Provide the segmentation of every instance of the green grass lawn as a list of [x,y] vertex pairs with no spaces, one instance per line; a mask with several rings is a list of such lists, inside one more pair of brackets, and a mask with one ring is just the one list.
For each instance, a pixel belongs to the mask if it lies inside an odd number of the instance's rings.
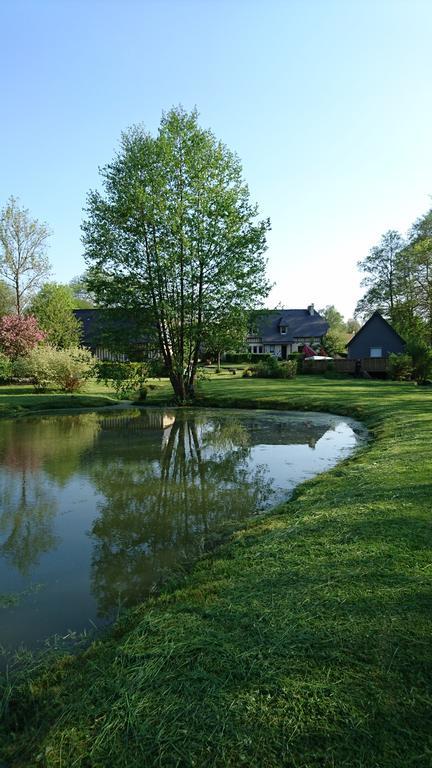
[[77,657],[70,656],[25,674],[16,686],[5,685],[0,753],[7,766],[63,768],[142,768],[148,766],[342,768],[429,768],[432,764],[431,693],[431,625],[432,391],[411,384],[301,377],[294,381],[243,380],[214,377],[199,387],[201,402],[214,405],[322,410],[358,416],[372,429],[374,440],[355,457],[301,486],[293,499],[276,512],[246,525],[218,550],[199,561],[182,582],[128,613],[111,633]]
[[[95,380],[89,382],[83,391],[71,395],[56,391],[37,393],[31,385],[0,385],[0,417],[10,417],[47,410],[55,410],[77,408],[94,408],[111,405],[118,402],[114,390],[102,383]],[[149,393],[149,402],[157,402],[162,392],[165,399],[169,394],[169,384],[167,380],[159,379],[151,379],[149,382],[152,388]]]

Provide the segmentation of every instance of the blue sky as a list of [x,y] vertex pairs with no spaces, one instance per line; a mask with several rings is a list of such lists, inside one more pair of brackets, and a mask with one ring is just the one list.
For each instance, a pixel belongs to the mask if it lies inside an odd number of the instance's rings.
[[405,231],[415,218],[431,207],[432,99],[432,1],[422,0],[159,0],[0,0],[2,118],[0,122],[0,206],[14,193],[35,217],[47,221],[53,229],[50,252],[55,279],[65,282],[83,270],[80,228],[87,190],[98,185],[98,167],[112,159],[122,130],[138,121],[154,132],[163,111],[181,102],[188,110],[197,105],[201,122],[239,154],[253,198],[272,223],[268,253],[270,278],[276,283],[267,304],[301,308],[313,300],[318,307],[333,303],[348,317],[361,293],[356,263],[389,227]]

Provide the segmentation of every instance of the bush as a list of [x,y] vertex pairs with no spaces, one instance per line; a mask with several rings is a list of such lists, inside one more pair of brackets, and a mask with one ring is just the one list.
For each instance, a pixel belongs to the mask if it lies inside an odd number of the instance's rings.
[[411,379],[413,372],[413,358],[408,354],[404,353],[398,354],[392,352],[389,356],[389,369],[391,378],[397,381]]
[[267,353],[260,354],[252,353],[250,356],[252,362],[256,363],[265,362],[268,360],[277,360],[277,359],[273,354]]
[[295,361],[296,363],[297,369],[296,373],[302,373],[304,356],[301,352],[295,352],[289,354],[287,359],[290,361]]
[[244,378],[252,378],[253,374],[253,370],[251,368],[247,368],[243,371],[242,376]]
[[132,399],[137,396],[141,399],[145,399],[147,392],[145,385],[146,380],[148,376],[148,368],[146,364],[137,362],[102,362],[98,364],[97,378],[107,384],[114,387],[116,394],[119,399]]
[[97,361],[87,349],[79,347],[72,347],[68,349],[58,349],[49,345],[33,348],[27,356],[19,358],[14,364],[14,373],[19,378],[31,378],[36,388],[40,390],[53,386],[67,392],[74,392],[79,391],[87,380],[95,375]]
[[254,377],[263,378],[290,379],[295,377],[297,373],[297,362],[294,360],[289,360],[280,362],[272,356],[268,359],[260,361],[253,369],[253,373]]
[[12,378],[13,374],[13,368],[12,361],[4,354],[0,352],[0,383],[6,383]]
[[286,360],[288,361],[283,361],[278,364],[278,374],[277,378],[287,379],[291,379],[295,377],[297,373],[297,362],[293,360]]
[[8,358],[13,359],[27,355],[34,348],[44,340],[45,335],[39,327],[36,319],[32,316],[7,315],[0,318],[0,349]]
[[422,384],[428,380],[432,375],[432,348],[423,341],[411,341],[407,346],[406,352],[411,356],[413,363],[413,377],[417,383]]
[[168,378],[169,376],[168,370],[163,360],[159,358],[154,359],[147,362],[148,367],[149,375],[156,378]]

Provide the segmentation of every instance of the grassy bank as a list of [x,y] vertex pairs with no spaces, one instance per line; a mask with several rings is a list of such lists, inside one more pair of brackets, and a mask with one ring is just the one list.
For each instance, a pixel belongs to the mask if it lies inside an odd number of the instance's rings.
[[324,410],[360,416],[373,431],[375,440],[355,458],[304,485],[282,511],[250,524],[215,553],[200,561],[180,586],[131,611],[111,634],[77,658],[67,657],[57,664],[27,675],[18,688],[5,687],[3,729],[0,735],[0,756],[10,766],[141,768],[145,766],[232,766],[318,768],[429,768],[432,763],[430,629],[431,543],[432,393],[409,384],[300,378],[293,382],[232,379],[202,384],[199,395],[207,404]]
[[[52,391],[37,393],[32,385],[0,385],[0,417],[11,417],[51,410],[62,410],[78,408],[97,408],[112,405],[118,402],[114,390],[108,386],[96,381],[90,381],[82,391],[75,394],[67,394],[56,391]],[[149,380],[152,388],[149,393],[149,402],[159,402],[162,394],[167,398],[169,385],[167,380]]]

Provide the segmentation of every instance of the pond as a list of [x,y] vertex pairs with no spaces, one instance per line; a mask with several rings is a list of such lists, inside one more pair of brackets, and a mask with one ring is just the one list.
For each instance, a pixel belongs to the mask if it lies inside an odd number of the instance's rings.
[[238,521],[271,508],[288,497],[297,484],[329,468],[350,454],[365,436],[360,424],[333,415],[228,410],[122,409],[60,416],[49,415],[0,422],[0,645],[9,650],[23,645],[33,649],[49,636],[80,632],[112,620],[122,607],[132,605],[146,597],[180,560],[191,559],[201,552],[206,538],[228,521]]

